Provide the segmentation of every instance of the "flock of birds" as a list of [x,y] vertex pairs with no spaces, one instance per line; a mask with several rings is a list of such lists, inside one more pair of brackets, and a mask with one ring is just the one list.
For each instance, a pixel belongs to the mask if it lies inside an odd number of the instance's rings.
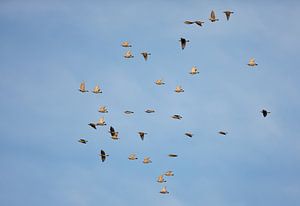
[[[99,126],[105,126],[106,124],[104,117],[102,117],[95,123],[92,122],[88,124],[91,128],[95,129]],[[166,182],[163,176],[174,176],[173,171],[168,171],[163,174],[157,177],[157,182],[162,183]],[[118,140],[119,132],[115,131],[114,127],[110,126],[109,132],[112,140]],[[193,21],[187,20],[183,22],[188,25],[195,24],[202,27],[204,22],[200,20]],[[103,150],[101,150],[99,155],[103,163],[109,155]],[[219,21],[214,11],[211,12],[209,20],[213,22]],[[186,46],[188,40],[184,38],[179,39],[182,51]],[[85,82],[82,82],[80,85],[79,91],[83,93],[89,92],[85,86]],[[92,91],[92,93],[97,94],[103,93],[99,85],[96,85]],[[124,58],[128,59],[130,58],[134,58],[133,53],[129,50],[124,54]],[[257,65],[254,58],[251,58],[247,65],[250,67],[256,67]],[[194,75],[199,74],[198,70],[194,65],[189,73],[189,74]],[[141,53],[141,54],[146,62],[151,53],[145,51]],[[133,46],[127,41],[125,41],[120,45],[125,48],[129,48]],[[98,112],[103,113],[108,113],[106,106],[100,106]],[[229,11],[224,11],[227,21],[231,18],[229,17],[235,12]],[[174,92],[179,93],[184,92],[184,89],[179,85],[175,88]],[[145,164],[153,163],[150,157],[145,157],[142,162]],[[136,154],[129,154],[128,159],[132,161],[138,159]],[[147,133],[143,131],[139,131],[138,134],[143,141]],[[155,81],[155,85],[164,85],[165,83],[161,78]],[[262,113],[263,117],[266,117],[270,112],[263,108],[260,112]],[[178,120],[182,119],[182,115],[176,114],[170,117],[174,119]],[[159,193],[163,194],[168,194],[166,186],[163,186]],[[87,144],[88,140],[82,138],[77,141],[83,144]],[[191,138],[193,137],[193,133],[189,132],[186,132],[185,135]],[[144,111],[147,113],[153,113],[156,111],[152,109],[148,109]],[[227,135],[227,131],[219,131],[218,133],[221,135]],[[132,111],[128,111],[128,110],[123,112],[128,115],[135,113]],[[168,157],[177,157],[177,154],[169,154]]]

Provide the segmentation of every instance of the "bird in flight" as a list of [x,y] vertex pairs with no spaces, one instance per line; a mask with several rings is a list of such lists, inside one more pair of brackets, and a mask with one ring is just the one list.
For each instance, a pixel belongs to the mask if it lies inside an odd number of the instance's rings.
[[135,112],[127,110],[125,111],[124,112],[124,113],[130,115],[128,114],[133,114]]
[[221,131],[217,132],[222,135],[227,135],[228,132]]
[[152,109],[148,109],[144,111],[147,113],[154,113],[156,111]]
[[186,132],[185,135],[191,138],[192,136],[193,138],[193,134],[190,132]]
[[159,79],[155,81],[155,84],[160,85],[164,85],[166,83],[161,79]]
[[163,175],[168,176],[174,176],[174,175],[173,171],[168,171]]
[[158,176],[157,181],[158,183],[162,183],[167,181],[165,179],[164,181],[163,175],[159,175],[161,176]]
[[79,91],[83,93],[87,92],[89,91],[85,89],[85,82],[82,82],[80,85]]
[[109,133],[111,134],[111,138],[114,140],[118,140],[119,139],[118,136],[118,132],[116,132],[114,128],[111,126],[110,125],[110,129]]
[[124,54],[125,59],[126,58],[133,58],[134,57],[131,52],[130,50],[128,51]]
[[142,140],[144,140],[144,136],[148,133],[146,133],[142,131],[141,131],[137,133],[139,134],[139,135]]
[[98,155],[102,158],[101,159],[103,163],[108,155],[109,156],[110,155],[106,154],[104,150],[101,150],[100,154]]
[[180,40],[182,51],[185,47],[187,42],[189,42],[189,40],[187,40],[184,38],[180,38],[179,42]]
[[212,22],[219,21],[219,19],[217,19],[214,11],[212,9],[209,20]]
[[176,114],[171,117],[174,119],[176,119],[181,120],[182,118],[182,116],[177,114]]
[[104,117],[101,117],[96,124],[98,126],[102,126],[106,125]]
[[234,12],[228,10],[223,12],[224,13],[225,13],[227,21],[228,21],[232,13],[233,15]]
[[254,58],[251,58],[249,61],[248,66],[249,66],[253,67],[259,65],[256,63]]
[[103,113],[108,113],[108,111],[106,107],[104,106],[100,106],[99,110],[98,111],[98,112]]
[[184,91],[184,89],[180,86],[176,86],[175,90],[173,90],[177,93],[185,92]]
[[80,139],[77,141],[83,144],[86,144],[88,141],[84,139]]
[[89,123],[88,125],[93,128],[96,129],[96,124],[94,123]]
[[193,23],[197,24],[197,25],[202,27],[204,23],[204,22],[199,20],[195,21],[190,21],[188,20],[183,22],[186,24],[195,24]]
[[132,45],[130,45],[128,41],[123,41],[125,42],[122,42],[121,46],[124,47],[132,47]]
[[151,159],[149,158],[151,157],[145,157],[143,161],[144,164],[152,163]]
[[101,93],[102,93],[102,92],[99,86],[97,85],[96,85],[93,90],[92,92],[96,94]]
[[161,189],[160,193],[163,194],[169,194],[169,193],[166,188],[166,186],[165,186]]
[[264,115],[262,116],[265,117],[270,113],[272,113],[264,109],[260,112]]
[[194,65],[189,73],[192,75],[194,75],[199,73],[198,69],[197,69]]
[[141,53],[145,60],[146,62],[147,60],[149,55],[150,55],[152,54],[147,52],[143,52]]
[[178,155],[174,154],[170,154],[167,156],[172,157],[178,157]]
[[128,158],[130,160],[134,160],[138,159],[136,156],[136,154],[130,154]]

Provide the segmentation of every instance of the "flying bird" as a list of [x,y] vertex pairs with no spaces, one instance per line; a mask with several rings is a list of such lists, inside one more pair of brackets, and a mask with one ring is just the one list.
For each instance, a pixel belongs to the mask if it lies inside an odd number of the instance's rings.
[[130,154],[128,158],[130,160],[134,160],[138,159],[136,156],[136,154]]
[[98,112],[103,113],[108,113],[108,111],[106,107],[104,106],[100,106],[99,110],[98,111]]
[[158,176],[157,181],[158,183],[162,183],[167,181],[165,179],[164,181],[163,175],[159,175],[161,176]]
[[130,50],[128,51],[124,54],[125,59],[126,58],[133,58],[134,57],[131,52]]
[[80,139],[77,141],[83,144],[86,144],[88,141],[84,139]]
[[147,60],[149,55],[151,55],[151,53],[143,52],[141,53],[145,60],[146,62]]
[[151,162],[150,157],[145,157],[143,161],[144,164],[152,163],[152,160]]
[[94,123],[89,123],[88,125],[93,128],[96,129],[96,124]]
[[156,79],[155,84],[160,85],[164,85],[166,83],[161,79],[158,80],[157,81]]
[[182,118],[182,116],[177,114],[176,114],[171,117],[174,119],[176,119],[181,120]]
[[104,162],[107,156],[110,156],[107,154],[102,150],[101,149],[101,153],[98,155],[102,157],[101,158],[102,162]]
[[85,89],[85,82],[82,82],[80,85],[79,91],[83,93],[87,92],[89,91]]
[[228,132],[221,131],[217,132],[222,135],[227,135]]
[[235,13],[231,11],[225,11],[222,13],[225,13],[227,21],[228,21],[231,15],[231,14]]
[[92,92],[96,94],[101,93],[102,93],[102,92],[99,86],[97,85],[96,85]]
[[141,139],[144,140],[144,137],[147,133],[141,131],[137,133],[139,134]]
[[177,93],[185,92],[184,91],[184,89],[180,86],[176,86],[175,90],[173,90]]
[[193,138],[193,134],[190,132],[186,132],[185,135],[191,138],[192,136]]
[[123,112],[126,114],[133,114],[135,112],[127,110]]
[[132,45],[130,45],[128,41],[123,41],[125,42],[122,42],[121,46],[124,47],[132,47]]
[[219,21],[219,19],[217,19],[214,11],[212,9],[209,20],[212,22]]
[[248,66],[249,66],[253,67],[259,65],[256,63],[254,58],[251,58],[249,61]]
[[264,115],[262,116],[265,117],[270,113],[272,113],[264,109],[260,112]]
[[178,157],[178,155],[174,154],[170,154],[167,156],[172,157]]
[[197,25],[202,27],[202,26],[204,22],[199,20],[195,21],[190,21],[188,20],[183,23],[187,24],[191,25],[189,24],[195,24],[193,23],[197,24]]
[[194,75],[199,73],[198,69],[197,69],[194,65],[189,73],[192,75]]
[[168,171],[163,175],[168,176],[174,176],[174,175],[173,171]]
[[156,111],[152,109],[148,109],[144,111],[147,113],[154,113]]
[[118,136],[118,132],[116,132],[114,128],[111,126],[110,125],[110,129],[109,133],[111,134],[111,138],[114,140],[118,140],[119,139]]
[[187,42],[189,42],[189,40],[187,40],[184,38],[180,38],[179,42],[180,40],[182,51],[185,47]]
[[166,186],[165,186],[161,189],[160,193],[163,194],[169,194],[169,193],[166,188]]
[[96,124],[98,126],[102,126],[106,125],[104,117],[101,117]]

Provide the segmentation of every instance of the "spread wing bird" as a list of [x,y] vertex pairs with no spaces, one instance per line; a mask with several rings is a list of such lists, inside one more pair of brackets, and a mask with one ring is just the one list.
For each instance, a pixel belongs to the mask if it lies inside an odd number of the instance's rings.
[[195,21],[195,22],[197,25],[202,27],[204,23],[203,21],[197,20],[199,21]]
[[118,132],[116,132],[114,128],[111,126],[110,129],[109,133],[111,134],[111,138],[114,140],[118,140],[119,139],[118,136]]
[[98,112],[103,113],[108,113],[108,111],[106,107],[104,106],[100,106],[99,110],[98,111]]
[[143,52],[141,53],[145,60],[146,62],[147,60],[149,55],[151,55],[151,53]]
[[104,150],[101,150],[100,154],[99,154],[101,157],[102,162],[104,162],[107,156],[108,156],[110,155],[106,154]]
[[89,123],[88,125],[93,128],[96,129],[96,124],[94,123]]
[[138,159],[136,156],[136,154],[130,154],[128,158],[130,160],[134,160]]
[[156,111],[152,109],[148,109],[144,111],[147,113],[154,113]]
[[132,47],[132,45],[130,45],[128,41],[123,41],[125,42],[122,42],[121,46],[124,47]]
[[106,125],[104,117],[101,117],[96,124],[97,126],[100,125],[98,126],[102,126]]
[[194,75],[199,73],[198,69],[194,66],[193,66],[190,72],[191,75]]
[[185,135],[191,138],[192,136],[193,138],[193,134],[190,132],[186,132]]
[[166,83],[161,79],[158,80],[157,81],[156,79],[155,84],[160,85],[164,85]]
[[183,22],[186,24],[194,24],[196,22],[187,20]]
[[131,52],[130,50],[128,51],[124,54],[125,59],[126,58],[133,58],[134,57]]
[[84,139],[80,139],[77,141],[83,144],[86,144],[88,141]]
[[227,135],[228,132],[221,131],[217,132],[222,135]]
[[79,91],[83,93],[86,92],[87,92],[89,91],[85,89],[85,82],[82,82],[80,85]]
[[227,21],[228,21],[231,15],[231,14],[235,13],[231,11],[225,11],[222,13],[225,13]]
[[102,92],[99,86],[97,85],[96,85],[93,90],[92,92],[96,94],[101,93],[102,93]]
[[178,157],[178,155],[174,154],[170,154],[167,156],[172,157]]
[[180,40],[182,51],[185,47],[187,42],[189,42],[189,40],[187,40],[184,38],[180,38],[179,42]]
[[174,176],[174,175],[173,171],[168,171],[163,175],[168,176]]
[[264,115],[262,116],[265,117],[270,113],[272,113],[264,109],[260,112]]
[[176,114],[171,117],[174,119],[178,119],[178,120],[182,119],[182,116],[180,115]]
[[177,93],[185,92],[184,91],[184,89],[180,86],[176,86],[175,91]]
[[165,186],[161,189],[160,193],[163,194],[169,194],[169,193],[166,188],[166,186]]
[[249,66],[253,67],[259,65],[256,63],[254,58],[251,58],[249,61],[248,66]]
[[209,20],[212,22],[219,21],[219,19],[217,19],[214,11],[212,9]]
[[158,176],[157,181],[158,183],[162,183],[167,181],[165,179],[164,181],[163,175],[159,175],[161,176]]
[[150,157],[145,157],[143,161],[144,164],[152,163],[152,160],[151,162]]
[[126,114],[133,114],[135,112],[127,110],[123,112]]
[[147,133],[140,131],[142,132],[138,132],[138,134],[139,134],[141,139],[144,140],[144,137]]

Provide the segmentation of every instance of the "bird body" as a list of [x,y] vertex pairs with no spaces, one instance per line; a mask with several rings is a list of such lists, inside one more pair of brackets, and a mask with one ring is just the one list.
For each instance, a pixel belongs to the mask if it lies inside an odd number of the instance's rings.
[[184,22],[184,23],[190,25],[191,24],[195,24],[193,23],[197,24],[197,25],[202,27],[202,26],[204,22],[199,20],[195,21],[191,21],[187,20],[185,21]]
[[118,140],[119,139],[118,136],[118,131],[117,133],[111,125],[109,133],[111,134],[111,138],[114,140]]
[[248,66],[249,66],[253,67],[259,65],[256,63],[254,58],[251,58],[249,61]]
[[149,158],[151,157],[145,157],[143,161],[144,164],[152,163],[151,159]]
[[147,133],[141,131],[137,133],[139,134],[141,139],[144,140],[144,137]]
[[209,20],[212,22],[219,21],[219,19],[217,19],[214,11],[212,9]]
[[104,150],[101,150],[100,154],[98,155],[102,158],[101,159],[103,163],[108,155],[109,156],[110,155],[106,154]]
[[98,126],[102,126],[106,125],[104,117],[101,117],[96,124]]
[[79,91],[83,93],[87,92],[89,91],[85,89],[85,82],[82,82],[80,85]]
[[146,62],[147,60],[149,55],[150,55],[152,54],[147,52],[143,52],[141,53],[145,60]]
[[167,181],[165,179],[164,181],[163,175],[159,175],[161,176],[158,176],[157,181],[158,183],[162,183]]
[[98,111],[98,112],[103,113],[108,113],[108,111],[106,107],[104,106],[100,106],[99,110]]
[[178,157],[178,155],[174,154],[170,154],[167,156],[172,157]]
[[184,91],[184,89],[180,86],[176,86],[175,91],[177,93],[185,92]]
[[133,58],[134,57],[131,52],[130,50],[128,51],[124,54],[125,59],[126,58]]
[[161,189],[160,193],[163,194],[169,194],[169,193],[166,188],[166,186],[165,186]]
[[272,113],[264,109],[260,112],[264,115],[262,116],[265,117],[270,113]]
[[130,154],[128,158],[130,160],[134,160],[138,159],[136,156],[136,154]]
[[131,111],[128,110],[123,112],[126,114],[133,114],[135,112]]
[[223,135],[227,135],[228,132],[220,131],[219,130],[219,134]]
[[182,116],[177,114],[176,114],[171,117],[174,119],[176,119],[181,120],[182,118]]
[[88,125],[93,128],[96,129],[96,124],[94,123],[89,123]]
[[187,42],[189,42],[189,40],[187,40],[184,38],[180,38],[179,42],[180,40],[182,51],[185,47]]
[[163,80],[161,79],[158,80],[157,81],[156,79],[155,84],[160,85],[164,85],[165,84]]
[[84,139],[80,139],[77,141],[83,144],[86,144],[88,141]]
[[234,12],[227,10],[229,11],[225,11],[222,13],[225,13],[227,21],[229,20],[231,14],[235,13]]
[[152,109],[148,109],[144,111],[147,113],[154,113],[156,111]]
[[193,134],[190,132],[186,132],[185,135],[189,137],[193,137]]
[[163,175],[168,176],[174,176],[174,175],[173,171],[168,171]]
[[125,42],[122,42],[121,46],[124,47],[132,47],[132,45],[130,45],[128,41],[123,41]]
[[93,90],[92,92],[96,94],[101,93],[102,93],[102,92],[99,86],[97,85],[96,85]]
[[191,75],[194,75],[199,73],[198,69],[194,66],[193,66],[190,72]]

